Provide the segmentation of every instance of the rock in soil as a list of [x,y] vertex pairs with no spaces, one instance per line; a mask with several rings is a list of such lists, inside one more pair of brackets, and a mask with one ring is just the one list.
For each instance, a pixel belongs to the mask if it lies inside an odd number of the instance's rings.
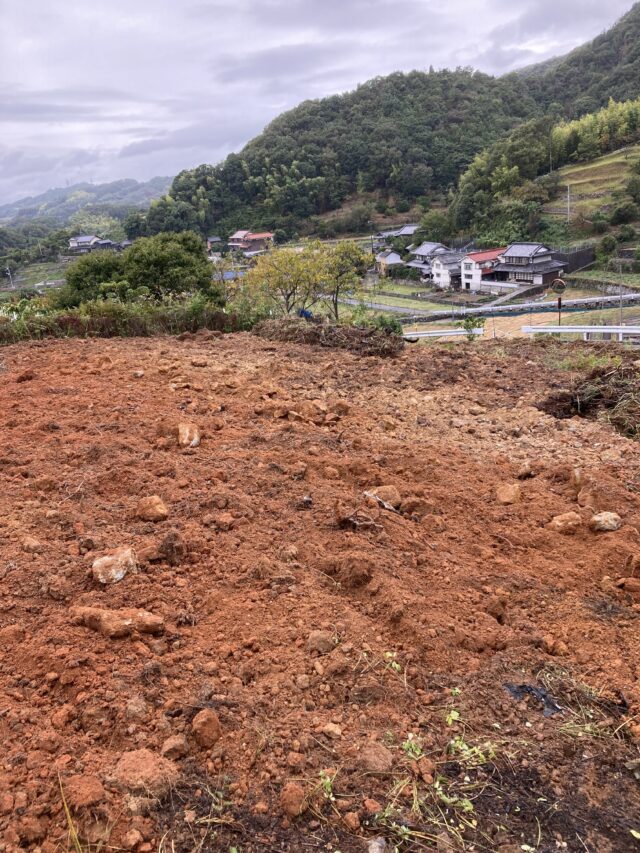
[[306,797],[304,789],[298,784],[294,782],[289,782],[283,788],[280,795],[280,805],[282,810],[285,815],[291,818],[295,818],[301,814],[306,810]]
[[142,520],[150,522],[158,522],[166,520],[169,514],[169,511],[166,505],[159,496],[154,495],[140,500],[136,509],[136,516]]
[[622,524],[622,520],[620,516],[613,512],[600,512],[590,518],[589,525],[590,529],[596,532],[609,532],[618,530]]
[[549,530],[565,535],[573,535],[582,525],[582,518],[577,512],[569,512],[555,516],[547,526]]
[[222,732],[220,722],[216,713],[209,709],[202,709],[194,718],[192,724],[192,732],[197,743],[204,748],[210,748],[220,739]]
[[137,570],[137,562],[133,550],[129,547],[122,547],[113,550],[95,560],[92,566],[92,574],[95,580],[100,583],[105,585],[117,583],[123,579],[129,573],[135,573]]
[[111,639],[128,637],[135,632],[156,635],[162,633],[164,629],[164,619],[147,611],[126,608],[116,611],[90,607],[76,607],[71,610],[72,619],[77,624],[81,624],[98,632]]

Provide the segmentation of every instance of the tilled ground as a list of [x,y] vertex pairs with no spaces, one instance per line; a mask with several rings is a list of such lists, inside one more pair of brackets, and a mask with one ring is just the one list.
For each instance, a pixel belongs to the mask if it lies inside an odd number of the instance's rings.
[[[554,419],[534,406],[570,381],[553,363],[586,350],[528,343],[411,349],[392,361],[236,336],[201,335],[177,340],[54,341],[6,348],[0,352],[0,403],[3,425],[0,466],[0,728],[4,746],[0,779],[0,836],[4,851],[113,848],[139,851],[305,851],[462,850],[611,852],[636,849],[639,831],[640,457],[638,445],[599,422]],[[117,548],[131,548],[124,578],[102,585],[91,568],[97,559]],[[608,532],[592,531],[588,522],[601,511],[618,513],[623,526]],[[568,513],[572,535],[547,527],[554,517]],[[200,446],[181,447],[179,435],[201,430]]]

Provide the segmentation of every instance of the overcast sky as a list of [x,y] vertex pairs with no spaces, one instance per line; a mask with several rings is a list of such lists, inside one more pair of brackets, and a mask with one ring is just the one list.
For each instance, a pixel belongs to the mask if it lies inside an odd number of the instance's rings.
[[344,91],[372,77],[398,71],[471,65],[496,75],[567,51],[611,26],[631,5],[631,0],[431,0],[89,0],[0,0],[0,203],[80,180],[98,182],[125,177],[147,179],[155,175],[170,175],[203,162],[218,162],[261,130],[274,116],[304,100]]

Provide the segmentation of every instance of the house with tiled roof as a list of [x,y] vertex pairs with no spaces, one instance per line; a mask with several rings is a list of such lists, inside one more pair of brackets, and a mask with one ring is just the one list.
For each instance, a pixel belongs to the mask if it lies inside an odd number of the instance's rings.
[[481,292],[493,276],[494,271],[499,262],[500,257],[507,251],[506,247],[494,249],[467,253],[462,262],[461,289],[473,292]]
[[269,249],[273,244],[274,238],[274,234],[270,232],[253,232],[245,230],[238,230],[229,238],[228,242],[229,248],[233,251],[237,251],[241,252],[247,257],[259,254]]
[[566,267],[565,263],[554,260],[552,250],[542,243],[512,243],[499,257],[493,271],[493,277],[498,281],[506,282],[516,286],[524,286],[528,284],[539,285],[546,285],[550,284],[561,275]]
[[400,266],[404,264],[403,260],[400,254],[394,250],[388,249],[377,254],[375,259],[377,272],[383,277],[387,276],[391,267]]
[[456,288],[460,285],[462,260],[465,256],[464,253],[447,250],[434,255],[431,265],[433,282],[436,287],[445,290]]
[[422,278],[431,278],[432,272],[432,263],[434,258],[439,254],[445,253],[449,251],[446,246],[440,243],[426,241],[409,251],[413,258],[407,265],[407,266],[420,272]]

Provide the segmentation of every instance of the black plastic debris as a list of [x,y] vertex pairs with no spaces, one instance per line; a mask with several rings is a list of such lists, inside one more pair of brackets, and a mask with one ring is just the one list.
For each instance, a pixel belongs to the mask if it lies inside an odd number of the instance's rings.
[[521,684],[505,683],[504,686],[511,696],[518,701],[524,700],[527,695],[531,696],[541,702],[543,707],[543,717],[550,717],[558,713],[563,713],[563,709],[551,695],[543,688],[527,684]]

